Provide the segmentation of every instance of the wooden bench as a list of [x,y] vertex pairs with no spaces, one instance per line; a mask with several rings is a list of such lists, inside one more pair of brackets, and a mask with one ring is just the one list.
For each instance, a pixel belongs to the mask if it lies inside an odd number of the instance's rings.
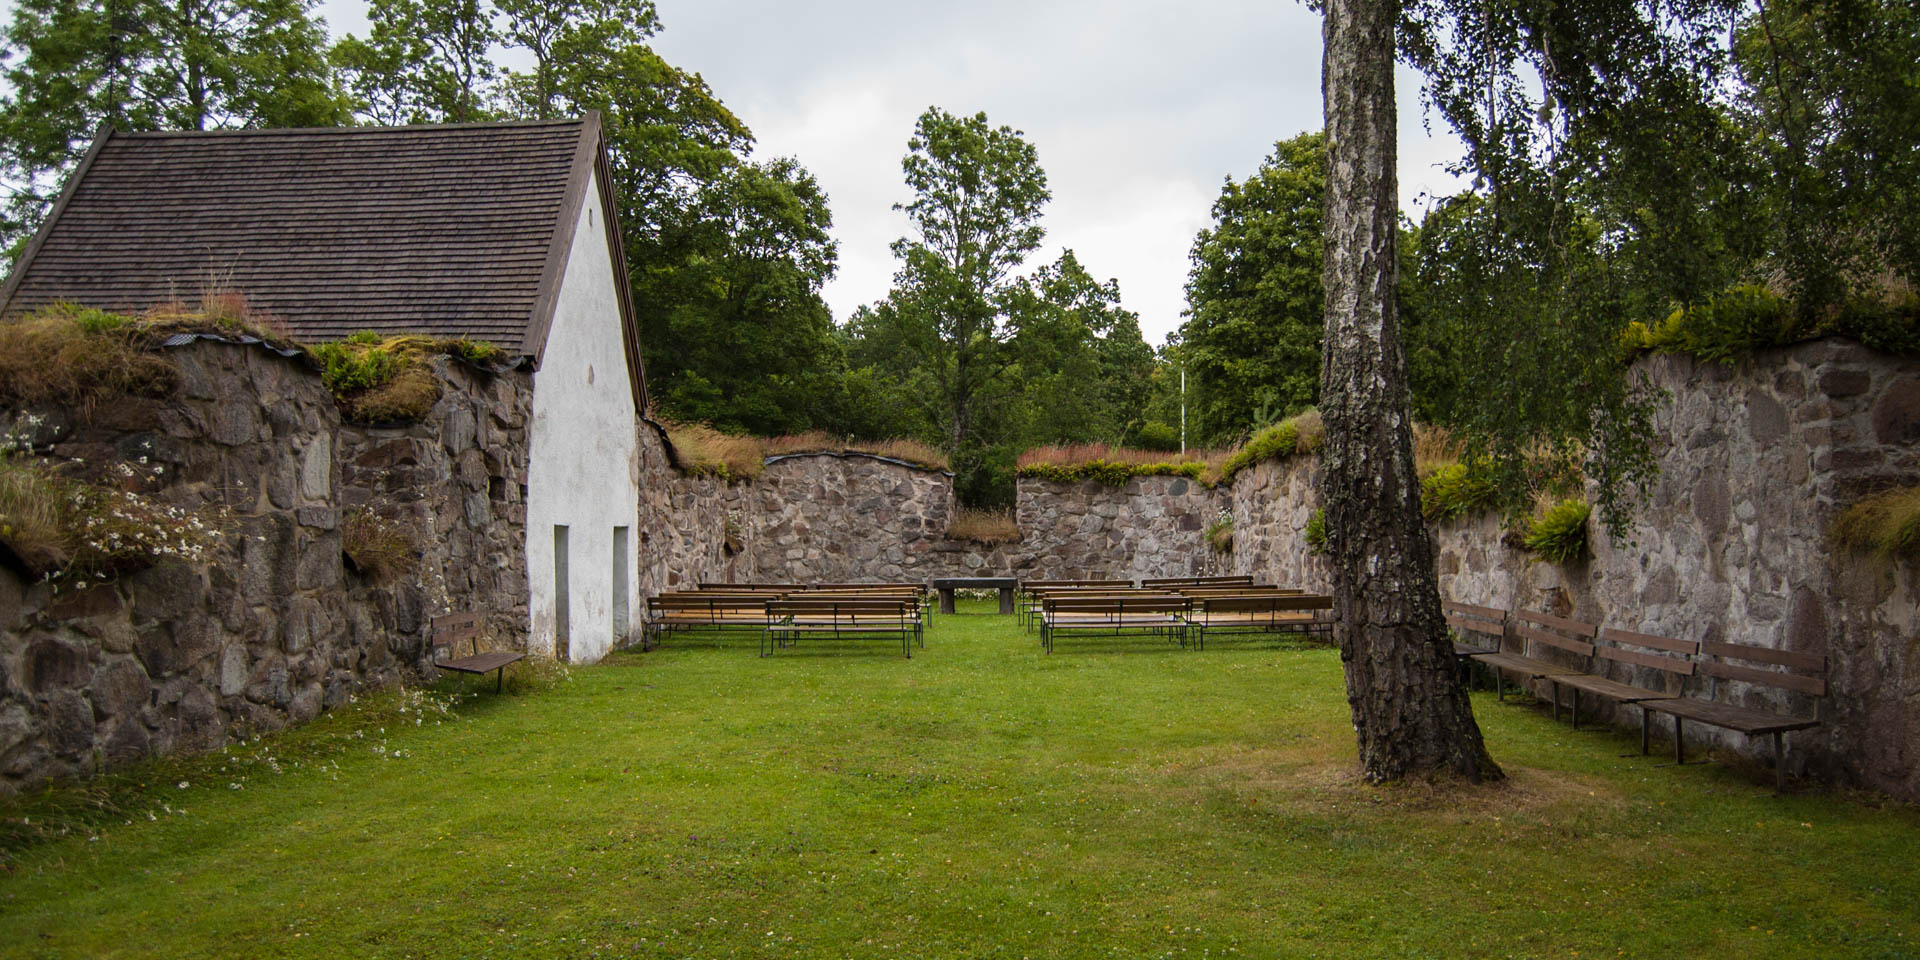
[[849,637],[897,634],[901,637],[904,655],[910,659],[913,642],[922,636],[917,604],[903,599],[814,597],[801,597],[768,601],[764,612],[761,656],[768,656],[780,646],[789,646],[803,635]]
[[764,629],[767,604],[779,598],[779,594],[767,592],[727,593],[717,589],[703,589],[695,591],[662,594],[648,598],[648,609],[643,625],[643,649],[649,649],[669,630],[718,629]]
[[[1464,684],[1470,685],[1471,664],[1476,657],[1499,652],[1506,634],[1509,612],[1501,609],[1451,601],[1443,601],[1443,613],[1446,624],[1454,631],[1453,650]],[[1472,637],[1491,637],[1491,647],[1462,641]]]
[[1231,632],[1251,632],[1255,633],[1292,632],[1308,633],[1331,628],[1331,623],[1316,616],[1316,611],[1332,609],[1333,603],[1331,596],[1291,592],[1219,596],[1213,595],[1190,596],[1190,609],[1186,619],[1197,650],[1203,648],[1208,633]]
[[[1591,672],[1550,676],[1546,678],[1553,686],[1553,697],[1557,704],[1561,685],[1572,690],[1572,726],[1578,730],[1580,715],[1580,695],[1584,693],[1626,704],[1678,696],[1684,691],[1685,678],[1694,674],[1696,665],[1692,658],[1699,651],[1699,643],[1617,629],[1609,628],[1600,632],[1594,651]],[[1638,686],[1602,675],[1602,661],[1651,672],[1660,682],[1661,689]],[[1645,715],[1643,711],[1643,754],[1647,748]]]
[[[1520,675],[1523,681],[1582,673],[1582,669],[1543,659],[1536,655],[1544,647],[1557,649],[1585,658],[1591,658],[1598,625],[1580,622],[1537,611],[1521,610],[1512,615],[1511,633],[1522,645],[1519,653],[1509,653],[1504,650],[1472,654],[1471,658],[1492,669],[1498,698],[1504,699],[1504,674],[1510,672]],[[1559,705],[1557,695],[1552,704],[1553,717],[1557,721]]]
[[[476,613],[456,613],[434,617],[431,624],[430,657],[433,666],[439,669],[481,675],[487,672],[497,672],[496,693],[503,691],[504,667],[525,658],[526,654],[519,652],[495,651],[482,653],[477,644],[482,632],[483,616]],[[440,660],[440,654],[462,640],[471,641],[473,655],[450,660]]]
[[1055,635],[1061,632],[1087,632],[1118,635],[1124,633],[1148,633],[1168,636],[1185,646],[1186,616],[1191,603],[1187,598],[1171,594],[1132,593],[1123,595],[1046,597],[1043,601],[1040,632],[1043,649],[1050,654],[1053,650]]
[[[1784,733],[1819,726],[1819,699],[1827,696],[1827,660],[1822,656],[1744,644],[1707,641],[1700,644],[1701,656],[1697,663],[1697,676],[1713,678],[1707,689],[1694,691],[1701,695],[1641,700],[1633,704],[1642,710],[1643,754],[1647,751],[1647,729],[1650,713],[1660,712],[1674,718],[1675,764],[1685,764],[1683,720],[1691,720],[1753,736],[1772,735],[1776,773],[1776,791],[1785,789]],[[1733,698],[1738,691],[1720,689],[1737,682],[1805,695],[1812,699],[1811,717],[1737,705],[1719,697]],[[1778,670],[1742,665],[1728,660],[1783,668]]]
[[1019,611],[1022,624],[1030,624],[1034,613],[1038,611],[1040,594],[1049,590],[1098,588],[1109,590],[1132,590],[1133,580],[1101,579],[1044,579],[1040,580],[1021,580],[1018,591],[1022,601]]
[[1031,585],[1028,590],[1028,598],[1021,609],[1025,627],[1030,630],[1037,624],[1046,599],[1050,597],[1083,596],[1111,596],[1145,594],[1163,595],[1167,591],[1141,591],[1134,588],[1128,583],[1103,583],[1099,584],[1062,586],[1052,585]]
[[[891,585],[850,588],[839,585],[824,585],[790,597],[796,599],[860,599],[864,598],[905,601],[911,605],[913,614],[925,626],[931,626],[934,606],[919,587],[912,585]],[[919,636],[920,646],[924,647],[924,631]]]

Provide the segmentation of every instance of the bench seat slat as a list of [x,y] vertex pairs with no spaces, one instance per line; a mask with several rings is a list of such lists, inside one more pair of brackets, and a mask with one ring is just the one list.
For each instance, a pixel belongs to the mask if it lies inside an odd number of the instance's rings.
[[1551,678],[1555,683],[1625,703],[1633,703],[1645,700],[1671,698],[1671,692],[1653,690],[1634,686],[1607,678],[1581,673],[1555,675]]
[[1541,660],[1504,652],[1494,653],[1489,652],[1475,657],[1479,662],[1518,673],[1524,673],[1534,677],[1548,677],[1582,673],[1578,668],[1567,667]]
[[1798,718],[1711,701],[1687,697],[1644,700],[1637,704],[1641,708],[1697,721],[1751,735],[1806,729],[1819,726],[1822,721],[1812,718]]
[[438,668],[470,673],[481,674],[486,673],[523,659],[526,654],[509,652],[490,652],[474,656],[439,662],[433,664]]

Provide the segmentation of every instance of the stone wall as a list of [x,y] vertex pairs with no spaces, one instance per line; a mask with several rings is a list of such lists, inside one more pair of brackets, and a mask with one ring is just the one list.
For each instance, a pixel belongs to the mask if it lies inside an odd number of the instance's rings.
[[745,484],[727,483],[709,476],[686,476],[675,468],[663,430],[649,420],[638,427],[641,468],[638,554],[639,590],[644,598],[669,590],[688,589],[700,582],[743,582],[755,579],[750,549],[756,538],[753,524],[749,520],[749,492]]
[[953,498],[951,477],[945,473],[860,453],[824,453],[773,457],[750,487],[748,499],[755,548],[754,579],[772,582],[924,581],[937,576],[963,575],[948,565],[954,553],[946,549],[945,532],[952,518]]
[[1033,579],[1139,579],[1222,573],[1227,559],[1209,549],[1203,534],[1227,503],[1224,493],[1184,477],[1150,476],[1131,478],[1124,486],[1108,486],[1092,479],[1072,484],[1025,478],[1019,481],[1017,519],[1024,537],[1018,569]]
[[[202,341],[166,352],[182,374],[178,397],[104,405],[89,419],[72,410],[7,411],[0,426],[25,434],[69,474],[99,480],[131,475],[159,501],[216,521],[226,532],[207,563],[169,560],[81,591],[26,581],[13,569],[0,570],[0,791],[176,750],[213,748],[233,737],[308,720],[359,688],[423,674],[427,618],[451,610],[486,610],[498,644],[524,644],[526,580],[520,549],[528,379],[525,373],[489,375],[441,361],[435,366],[445,391],[429,427],[370,429],[341,424],[338,408],[311,367],[260,347]],[[342,559],[341,520],[361,508],[415,525],[423,548],[418,575],[384,583],[361,577]]]
[[[1920,481],[1920,362],[1887,358],[1846,342],[1826,341],[1760,354],[1733,368],[1671,356],[1650,357],[1638,368],[1673,398],[1657,414],[1660,478],[1635,505],[1633,528],[1616,544],[1594,523],[1591,559],[1567,568],[1502,543],[1499,517],[1485,516],[1449,523],[1436,530],[1440,587],[1447,598],[1503,608],[1538,608],[1610,626],[1669,636],[1751,643],[1827,656],[1832,691],[1818,707],[1824,726],[1790,735],[1791,764],[1912,799],[1920,799],[1920,590],[1913,567],[1835,554],[1824,534],[1839,509],[1877,488]],[[1312,457],[1254,467],[1233,484],[1236,536],[1234,570],[1271,581],[1324,590],[1329,571],[1306,550],[1301,530],[1316,501],[1317,461]],[[1809,715],[1817,708],[1809,699],[1743,683],[1723,683],[1719,697]],[[1687,736],[1764,757],[1771,749],[1738,735],[1693,724]],[[1638,723],[1638,712],[1623,708],[1616,719]]]

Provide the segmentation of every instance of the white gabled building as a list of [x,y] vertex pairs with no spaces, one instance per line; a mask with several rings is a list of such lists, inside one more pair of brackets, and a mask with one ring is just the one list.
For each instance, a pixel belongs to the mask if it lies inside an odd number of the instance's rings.
[[591,113],[581,119],[519,123],[158,133],[101,132],[0,294],[0,315],[15,316],[61,300],[135,312],[202,288],[211,278],[284,322],[291,336],[309,342],[336,340],[360,331],[488,341],[529,362],[534,370],[525,503],[529,652],[583,662],[598,660],[639,621],[636,553],[640,466],[636,432],[647,397],[600,118]]

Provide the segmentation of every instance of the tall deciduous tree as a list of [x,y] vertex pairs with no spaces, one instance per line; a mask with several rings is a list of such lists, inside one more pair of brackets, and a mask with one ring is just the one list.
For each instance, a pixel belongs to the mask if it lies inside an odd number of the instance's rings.
[[1188,316],[1181,329],[1182,357],[1192,382],[1190,406],[1194,436],[1203,443],[1229,443],[1259,420],[1274,420],[1311,405],[1317,396],[1321,347],[1322,208],[1326,189],[1326,142],[1317,131],[1280,142],[1258,171],[1239,184],[1229,179],[1213,207],[1214,226],[1201,231],[1194,241],[1187,284]]
[[1447,771],[1478,781],[1502,776],[1485,748],[1457,669],[1440,608],[1432,537],[1422,520],[1411,442],[1410,401],[1394,293],[1397,263],[1396,107],[1394,97],[1395,26],[1400,14],[1397,0],[1326,0],[1324,32],[1323,90],[1329,152],[1324,284],[1327,305],[1320,408],[1327,426],[1321,487],[1335,594],[1335,634],[1341,651],[1363,773],[1372,782]]
[[906,213],[915,233],[892,244],[900,265],[884,314],[925,328],[932,335],[901,338],[904,345],[920,354],[916,366],[929,372],[938,391],[944,445],[960,474],[976,466],[980,458],[976,434],[983,412],[1010,392],[1004,375],[1015,358],[1006,348],[1012,329],[1006,320],[1010,296],[1017,288],[1015,272],[1043,240],[1039,213],[1050,196],[1035,148],[1010,126],[991,127],[984,112],[963,118],[932,106],[919,117],[902,166],[913,200],[895,207]]
[[493,59],[502,38],[493,7],[476,0],[372,0],[368,13],[370,28],[365,40],[350,35],[334,46],[331,56],[360,102],[357,111],[364,120],[382,124],[483,121],[496,115],[500,72]]

